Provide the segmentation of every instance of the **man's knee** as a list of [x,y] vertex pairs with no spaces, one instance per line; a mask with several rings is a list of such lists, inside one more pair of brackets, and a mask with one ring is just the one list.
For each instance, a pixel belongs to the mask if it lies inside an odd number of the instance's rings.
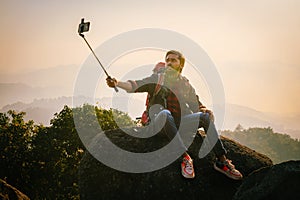
[[154,120],[156,124],[163,124],[165,125],[166,123],[170,123],[170,121],[173,121],[173,117],[170,111],[165,109],[163,110],[161,110],[154,118],[156,119]]
[[167,118],[172,117],[172,115],[170,111],[166,109],[163,110],[158,113],[158,117],[162,117]]
[[201,113],[200,116],[200,120],[203,120],[205,122],[209,122],[210,120],[210,118],[209,113]]
[[209,113],[200,113],[200,127],[208,127],[211,121],[210,118]]

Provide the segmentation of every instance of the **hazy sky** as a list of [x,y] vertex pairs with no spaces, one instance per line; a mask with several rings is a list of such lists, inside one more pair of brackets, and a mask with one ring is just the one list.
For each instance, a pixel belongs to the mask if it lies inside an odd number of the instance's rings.
[[108,39],[123,32],[141,28],[162,28],[172,30],[182,34],[197,42],[207,53],[214,62],[219,72],[224,84],[226,99],[229,103],[244,105],[263,111],[300,112],[300,59],[299,55],[300,49],[300,0],[259,0],[245,1],[241,0],[231,1],[212,0],[208,1],[197,0],[189,1],[136,0],[132,1],[128,0],[63,1],[59,0],[46,1],[36,0],[19,1],[15,0],[1,0],[0,15],[1,28],[0,47],[1,58],[0,63],[1,72],[13,73],[28,70],[53,67],[72,64],[81,65],[90,53],[77,32],[78,23],[82,17],[92,22],[91,30],[88,34],[88,40],[96,47]]

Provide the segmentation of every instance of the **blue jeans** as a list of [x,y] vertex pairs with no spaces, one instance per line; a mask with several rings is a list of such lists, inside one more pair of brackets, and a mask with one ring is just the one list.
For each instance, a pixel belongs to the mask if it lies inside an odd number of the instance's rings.
[[[157,114],[154,120],[154,123],[157,124],[164,122],[166,123],[163,125],[158,126],[163,128],[164,131],[170,140],[171,139],[180,131],[184,131],[186,133],[195,133],[196,129],[192,130],[195,126],[199,126],[195,128],[204,128],[205,134],[211,138],[215,138],[216,143],[215,144],[213,148],[213,150],[217,157],[219,157],[223,155],[226,155],[227,152],[219,138],[219,135],[217,131],[214,123],[210,120],[209,115],[208,113],[204,113],[200,112],[195,113],[186,115],[181,118],[181,122],[180,127],[183,126],[183,128],[179,128],[179,131],[178,129],[174,119],[169,110],[165,109],[164,109]],[[181,138],[181,144],[183,148],[187,149]]]

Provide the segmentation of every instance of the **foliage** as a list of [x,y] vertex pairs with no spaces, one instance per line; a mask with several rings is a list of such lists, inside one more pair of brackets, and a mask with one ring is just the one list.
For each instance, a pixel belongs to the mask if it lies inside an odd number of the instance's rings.
[[[0,178],[5,179],[9,183],[18,188],[32,199],[79,199],[78,176],[78,166],[85,150],[85,148],[82,141],[90,141],[102,130],[114,129],[125,126],[134,126],[133,122],[127,114],[113,109],[107,110],[90,105],[85,105],[72,109],[66,106],[60,112],[55,114],[49,126],[37,125],[32,121],[24,121],[24,112],[9,111],[6,113],[0,113]],[[266,154],[276,163],[292,159],[300,159],[300,143],[289,136],[273,132],[272,128],[250,128],[246,130],[240,125],[233,131],[223,131],[222,134],[242,143],[259,152]],[[82,134],[78,135],[79,130]]]
[[[133,123],[128,115],[119,111],[113,110],[107,110],[89,105],[82,105],[84,106],[72,109],[66,106],[62,109],[60,113],[56,113],[49,126],[37,125],[32,121],[24,122],[24,112],[9,111],[6,113],[0,113],[0,178],[5,179],[9,183],[20,189],[31,198],[36,199],[79,199],[78,182],[78,170],[79,162],[83,155],[85,148],[77,133],[77,129],[86,131],[87,127],[93,132],[89,132],[90,139],[102,130],[114,129],[120,126],[126,126],[133,125]],[[79,120],[75,128],[74,119],[75,115]]]
[[43,126],[36,126],[33,121],[24,122],[23,118],[26,113],[22,112],[18,113],[14,111],[9,111],[6,113],[0,113],[0,156],[1,160],[0,165],[0,178],[4,178],[9,180],[11,182],[16,186],[21,186],[25,189],[28,190],[32,189],[30,185],[30,174],[34,165],[32,161],[32,152],[33,148],[32,143],[33,139],[40,130],[43,129]]
[[286,134],[274,133],[271,127],[265,128],[255,128],[243,129],[241,125],[238,125],[234,131],[222,131],[222,135],[226,136],[247,146],[257,151],[266,155],[272,159],[274,163],[278,163],[290,160],[300,160],[300,140],[291,138],[290,136]]

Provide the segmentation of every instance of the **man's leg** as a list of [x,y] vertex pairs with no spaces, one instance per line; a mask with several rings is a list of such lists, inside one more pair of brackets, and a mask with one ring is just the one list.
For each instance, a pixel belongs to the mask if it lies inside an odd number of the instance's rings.
[[219,135],[216,129],[215,124],[211,121],[208,113],[203,113],[199,112],[200,117],[199,124],[199,128],[204,128],[205,133],[207,134],[211,144],[213,145],[214,144],[213,150],[216,155],[218,158],[222,156],[227,154],[227,152],[222,142],[219,137]]
[[[154,120],[154,123],[156,127],[163,127],[164,132],[171,141],[177,134],[178,134],[179,144],[180,142],[180,147],[178,148],[182,148],[186,151],[187,151],[187,149],[178,133],[178,131],[175,121],[170,111],[165,109],[158,113]],[[183,160],[181,164],[181,169],[182,175],[186,178],[194,178],[195,174],[193,166],[193,161],[187,152],[184,152],[183,156]],[[157,132],[161,130],[155,130]],[[163,125],[161,124],[164,123]]]
[[195,120],[199,120],[199,128],[204,128],[206,134],[207,134],[211,144],[214,144],[213,150],[217,157],[217,160],[215,164],[214,163],[214,168],[218,171],[224,174],[233,179],[238,180],[242,179],[242,174],[237,170],[236,170],[234,165],[226,157],[227,152],[223,145],[222,141],[219,139],[219,135],[214,124],[210,119],[209,114],[207,113],[198,112],[198,113],[191,114],[184,117],[184,123],[186,127],[189,123],[193,123]]
[[214,146],[210,148],[208,148],[213,150],[217,157],[219,157],[226,154],[227,152],[222,143],[220,139],[219,140],[219,135],[217,131],[213,122],[212,123],[209,117],[209,114],[207,113],[197,112],[199,113],[195,113],[184,116],[182,120],[183,121],[182,125],[187,128],[190,127],[194,126],[195,123],[198,123],[198,128],[204,128],[204,130],[208,137],[209,141],[211,145],[215,145]]
[[161,130],[157,130],[162,128],[163,130],[170,140],[176,135],[178,130],[177,129],[174,119],[169,110],[163,109],[165,110],[160,111],[155,117],[154,121],[155,131],[157,132]]

